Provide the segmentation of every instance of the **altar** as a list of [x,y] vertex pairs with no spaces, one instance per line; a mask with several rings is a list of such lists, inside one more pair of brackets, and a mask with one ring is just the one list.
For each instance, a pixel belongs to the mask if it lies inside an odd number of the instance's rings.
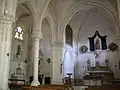
[[114,78],[114,75],[112,71],[107,68],[103,67],[99,67],[101,66],[97,67],[93,67],[89,70],[87,71],[83,77],[84,83],[86,85],[91,85],[89,86],[94,85],[100,85],[107,84],[111,84],[110,80],[111,82]]

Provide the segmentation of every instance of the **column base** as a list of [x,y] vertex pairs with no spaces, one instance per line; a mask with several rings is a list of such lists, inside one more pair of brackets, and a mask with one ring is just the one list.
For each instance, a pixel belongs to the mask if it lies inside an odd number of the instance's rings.
[[37,80],[33,80],[31,84],[31,86],[36,86],[40,85],[39,81]]

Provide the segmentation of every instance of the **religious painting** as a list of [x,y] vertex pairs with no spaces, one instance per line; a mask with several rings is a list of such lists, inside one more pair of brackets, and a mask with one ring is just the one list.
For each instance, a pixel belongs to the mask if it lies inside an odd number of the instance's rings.
[[[100,35],[98,31],[96,31],[94,35],[95,36],[89,37],[90,49],[90,51],[94,51],[99,49],[104,50],[108,49],[107,48],[107,44],[106,39],[107,35],[103,36]],[[96,40],[96,38],[97,38],[97,39]]]
[[71,46],[73,46],[73,33],[72,29],[70,25],[68,25],[66,26],[65,35],[65,43]]

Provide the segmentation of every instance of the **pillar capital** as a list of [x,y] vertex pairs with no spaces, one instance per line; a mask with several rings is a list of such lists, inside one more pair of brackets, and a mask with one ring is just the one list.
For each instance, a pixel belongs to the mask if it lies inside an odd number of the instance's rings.
[[0,19],[0,23],[6,24],[10,24],[14,22],[15,22],[16,18],[12,16],[8,15],[3,15],[5,16],[1,16]]
[[52,47],[61,47],[61,49],[64,45],[64,43],[60,42],[52,42],[51,46],[52,44]]
[[40,28],[35,28],[37,29],[33,30],[32,37],[34,39],[42,39],[43,37],[42,33]]
[[116,40],[119,40],[120,42],[120,36],[116,36]]

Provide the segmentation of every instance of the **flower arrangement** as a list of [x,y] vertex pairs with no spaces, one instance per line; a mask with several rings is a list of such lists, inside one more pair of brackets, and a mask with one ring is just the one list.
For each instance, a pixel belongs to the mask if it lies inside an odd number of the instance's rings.
[[113,42],[108,45],[108,49],[113,52],[117,50],[118,49],[118,45],[115,43]]

